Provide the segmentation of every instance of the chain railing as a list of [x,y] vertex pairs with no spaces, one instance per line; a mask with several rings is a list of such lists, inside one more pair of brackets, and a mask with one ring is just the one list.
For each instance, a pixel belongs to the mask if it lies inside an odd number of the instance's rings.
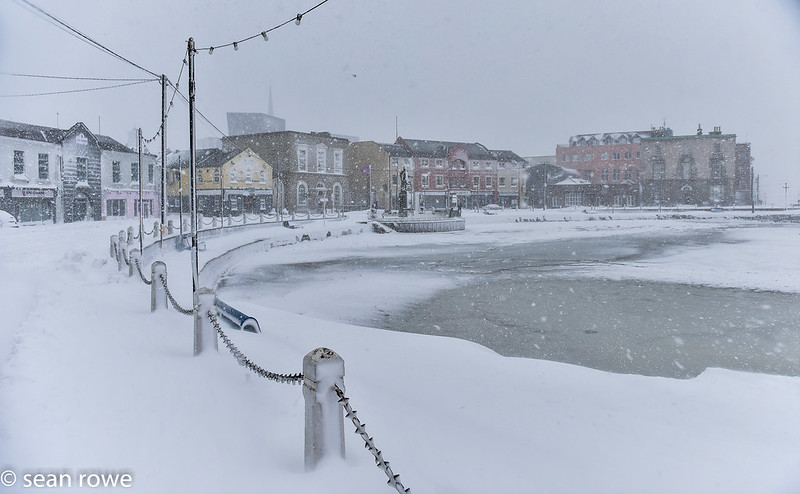
[[138,273],[143,283],[147,285],[151,285],[152,281],[153,280],[147,280],[143,273],[141,269],[141,265],[140,260],[138,257],[134,257],[134,262]]
[[168,287],[166,278],[163,275],[159,274],[159,278],[164,289],[168,299],[175,309],[182,314],[187,315],[193,315],[195,311],[191,310],[185,309],[175,300]]
[[256,374],[266,379],[281,383],[296,384],[301,384],[303,381],[303,373],[287,374],[282,374],[269,371],[252,362],[245,354],[241,352],[223,331],[216,315],[213,311],[208,311],[206,315],[222,341],[239,364],[247,368]]
[[388,461],[384,459],[381,451],[375,446],[373,438],[369,436],[365,429],[365,425],[359,419],[356,412],[349,403],[349,399],[345,396],[344,392],[338,385],[334,385],[334,390],[339,398],[339,402],[342,406],[345,412],[345,417],[349,418],[355,427],[355,433],[359,435],[365,443],[365,446],[374,457],[376,462],[376,466],[384,472],[388,478],[387,483],[399,493],[411,493],[410,488],[406,488],[399,479],[399,474],[395,474],[391,468]]

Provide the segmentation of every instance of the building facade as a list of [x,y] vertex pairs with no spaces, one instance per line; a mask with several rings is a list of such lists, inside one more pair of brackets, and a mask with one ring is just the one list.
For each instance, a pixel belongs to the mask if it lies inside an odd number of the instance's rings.
[[[97,135],[98,143],[101,149],[101,214],[104,219],[119,218],[138,218],[141,209],[145,217],[156,216],[156,208],[160,206],[160,165],[156,165],[156,156],[148,153],[142,153],[142,166],[140,170],[138,152],[131,149],[108,137]],[[140,201],[139,192],[140,180],[142,187],[142,195]]]
[[[273,171],[271,166],[250,149],[225,151],[216,148],[196,150],[196,162],[197,212],[205,216],[238,216],[244,214],[257,214],[270,212],[274,206],[274,190]],[[178,211],[182,203],[184,212],[189,210],[190,179],[188,150],[170,154],[168,161],[169,170],[167,192],[170,211]]]
[[[699,125],[697,133],[692,135],[675,136],[669,128],[658,129],[652,136],[642,139],[641,147],[642,165],[641,183],[643,203],[649,205],[673,205],[722,206],[735,205],[738,199],[741,204],[750,204],[750,159],[749,146],[737,146],[735,134],[724,134],[719,126],[705,134]],[[737,160],[737,151],[742,155]]]
[[415,207],[431,209],[449,208],[453,204],[467,208],[478,208],[485,205],[498,202],[498,159],[492,152],[480,143],[466,143],[441,141],[405,139],[400,136],[395,142],[411,152],[413,167],[416,171],[413,178],[414,199]]
[[520,207],[524,202],[524,195],[526,178],[527,172],[526,168],[527,162],[515,153],[508,150],[495,150],[490,152],[495,158],[497,162],[497,204],[510,208]]
[[331,136],[329,132],[309,133],[293,131],[284,131],[238,136],[230,136],[223,138],[223,149],[228,151],[236,149],[243,150],[248,148],[272,166],[276,184],[276,207],[289,212],[310,213],[321,213],[325,210],[341,211],[345,204],[345,197],[350,197],[348,178],[344,168],[344,155],[349,143],[348,139]]
[[[107,200],[123,200],[114,193],[121,191],[110,184],[106,195],[103,190],[103,177],[113,177],[114,161],[133,160],[134,154],[138,166],[138,155],[110,137],[93,134],[83,123],[77,123],[67,130],[0,120],[0,208],[13,214],[22,222],[40,221],[65,222],[88,220],[99,220],[107,216]],[[146,188],[153,202],[148,209],[153,210],[158,199],[151,184]],[[119,203],[113,202],[112,211]]]
[[[346,172],[349,178],[351,195],[349,204],[352,209],[364,209],[374,206],[387,210],[396,210],[398,206],[398,200],[401,183],[401,173],[404,168],[411,186],[409,192],[413,199],[415,167],[412,154],[402,145],[394,144],[377,143],[373,141],[361,141],[350,144],[345,155],[345,162]],[[415,208],[413,202],[405,207]]]

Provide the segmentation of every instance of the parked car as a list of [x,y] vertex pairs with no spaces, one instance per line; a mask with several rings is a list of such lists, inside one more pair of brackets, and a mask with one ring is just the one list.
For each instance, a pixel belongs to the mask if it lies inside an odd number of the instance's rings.
[[488,214],[490,215],[495,214],[499,211],[503,209],[500,205],[494,204],[488,204],[484,206],[481,209],[484,214]]
[[18,228],[19,226],[16,218],[12,215],[6,211],[0,210],[0,228]]

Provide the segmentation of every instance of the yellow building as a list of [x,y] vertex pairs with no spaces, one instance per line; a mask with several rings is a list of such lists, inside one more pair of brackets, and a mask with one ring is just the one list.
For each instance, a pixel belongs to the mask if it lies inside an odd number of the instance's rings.
[[[270,212],[273,207],[273,168],[249,148],[243,150],[223,151],[219,149],[205,149],[196,151],[197,189],[197,212],[205,216],[236,216],[246,213],[254,214]],[[170,153],[168,159],[169,168],[167,190],[170,211],[177,212],[182,203],[184,211],[188,211],[190,202],[189,163],[188,151]]]

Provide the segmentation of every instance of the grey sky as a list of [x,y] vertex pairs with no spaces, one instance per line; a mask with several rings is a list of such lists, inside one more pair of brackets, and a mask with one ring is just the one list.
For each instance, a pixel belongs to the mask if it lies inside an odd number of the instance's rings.
[[[579,133],[644,129],[666,122],[677,134],[693,133],[700,122],[707,131],[716,126],[752,143],[756,169],[768,202],[784,205],[783,183],[788,181],[790,201],[800,194],[800,96],[800,8],[796,1],[689,0],[654,2],[627,0],[612,1],[332,0],[305,17],[300,27],[291,24],[271,34],[269,42],[257,38],[239,47],[197,53],[198,108],[226,132],[225,111],[267,111],[268,87],[272,85],[275,112],[294,130],[322,130],[392,143],[397,115],[400,136],[481,142],[492,148],[511,149],[522,155],[553,154],[556,145]],[[32,0],[33,2],[131,60],[176,81],[189,37],[193,35],[199,47],[223,44],[258,33],[312,6],[316,1],[81,0]],[[139,77],[147,75],[81,42],[11,0],[0,0],[0,72],[111,77]],[[146,136],[153,136],[160,122],[160,86],[153,84],[71,95],[0,99],[0,118],[54,126],[82,121],[101,132],[124,142],[130,129],[141,125]],[[39,80],[0,75],[0,95],[100,86],[104,83]],[[169,147],[187,148],[187,106],[178,98],[169,119]],[[218,135],[211,127],[198,124],[199,137]],[[180,85],[186,94],[186,71]]]

